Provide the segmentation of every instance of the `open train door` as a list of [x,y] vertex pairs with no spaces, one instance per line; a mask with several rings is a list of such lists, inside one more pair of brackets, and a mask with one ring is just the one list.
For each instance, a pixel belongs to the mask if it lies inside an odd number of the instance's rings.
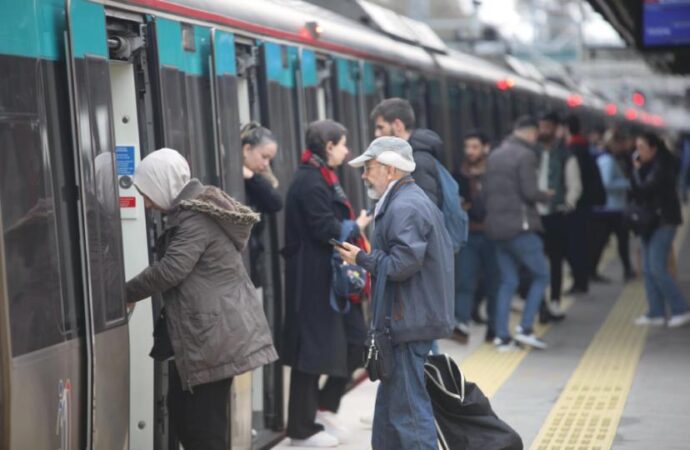
[[85,385],[86,449],[120,449],[128,447],[129,411],[129,343],[124,293],[123,259],[117,184],[115,149],[105,13],[103,5],[84,0],[66,0],[67,22],[66,41],[73,129],[73,139],[76,179],[79,195],[78,207],[84,298],[86,371],[82,381]]

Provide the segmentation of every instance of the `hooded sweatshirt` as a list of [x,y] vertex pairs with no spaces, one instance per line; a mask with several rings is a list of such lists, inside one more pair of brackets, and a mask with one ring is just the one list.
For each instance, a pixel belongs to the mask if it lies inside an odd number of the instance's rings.
[[408,141],[413,150],[413,154],[416,165],[416,168],[412,175],[417,185],[427,194],[434,204],[440,207],[442,203],[442,197],[439,176],[435,161],[443,154],[443,142],[436,132],[428,129],[417,128],[413,130]]

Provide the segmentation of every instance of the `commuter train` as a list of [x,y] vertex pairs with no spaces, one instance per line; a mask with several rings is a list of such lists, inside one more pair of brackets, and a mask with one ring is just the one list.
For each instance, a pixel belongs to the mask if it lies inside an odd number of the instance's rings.
[[[305,125],[314,119],[334,118],[348,127],[348,145],[354,155],[361,153],[373,135],[368,111],[384,97],[399,96],[411,100],[419,126],[435,129],[445,141],[445,162],[454,168],[461,158],[462,136],[470,128],[482,127],[496,141],[507,134],[515,117],[548,109],[573,110],[586,121],[622,121],[644,126],[660,125],[651,115],[644,125],[601,101],[551,83],[539,83],[467,54],[444,49],[422,32],[404,41],[303,1],[177,0],[7,0],[0,11],[0,341],[0,449],[164,449],[177,447],[168,427],[165,399],[167,368],[148,357],[153,323],[162,300],[140,303],[130,316],[124,305],[124,282],[155,260],[151,249],[161,228],[161,217],[144,211],[143,202],[132,185],[132,174],[140,158],[160,147],[177,148],[189,161],[195,178],[219,186],[240,200],[244,197],[239,125],[255,119],[273,130],[281,146],[272,168],[285,193],[299,161]],[[282,435],[285,397],[283,367],[275,364],[236,378],[230,398],[232,449],[266,448]],[[272,215],[264,237],[268,255],[261,296],[279,348],[281,335],[283,214]],[[357,172],[343,168],[340,179],[356,206],[364,207],[367,199]]]

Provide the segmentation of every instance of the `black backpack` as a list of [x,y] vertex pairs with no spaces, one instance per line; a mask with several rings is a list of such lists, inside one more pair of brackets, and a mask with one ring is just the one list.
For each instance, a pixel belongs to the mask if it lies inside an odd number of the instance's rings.
[[439,442],[443,450],[523,450],[523,444],[519,435],[508,425],[496,416],[491,407],[489,401],[476,384],[466,380],[455,362],[448,355],[429,355],[424,367],[426,388],[431,399]]

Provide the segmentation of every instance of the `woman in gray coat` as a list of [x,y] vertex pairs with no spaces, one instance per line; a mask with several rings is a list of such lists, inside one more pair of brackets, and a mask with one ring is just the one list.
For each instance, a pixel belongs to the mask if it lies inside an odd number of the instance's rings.
[[168,403],[173,427],[185,450],[211,450],[228,448],[226,402],[233,377],[276,360],[277,356],[263,310],[243,263],[242,252],[247,243],[252,227],[259,219],[258,215],[217,188],[203,185],[196,179],[190,179],[190,170],[186,161],[176,150],[162,149],[152,153],[142,160],[134,173],[134,184],[143,197],[146,207],[159,210],[166,214],[166,227],[159,246],[162,257],[127,283],[127,301],[132,303],[159,293],[163,294],[164,308],[154,333],[155,341],[151,356],[159,360],[171,360],[169,382]]

